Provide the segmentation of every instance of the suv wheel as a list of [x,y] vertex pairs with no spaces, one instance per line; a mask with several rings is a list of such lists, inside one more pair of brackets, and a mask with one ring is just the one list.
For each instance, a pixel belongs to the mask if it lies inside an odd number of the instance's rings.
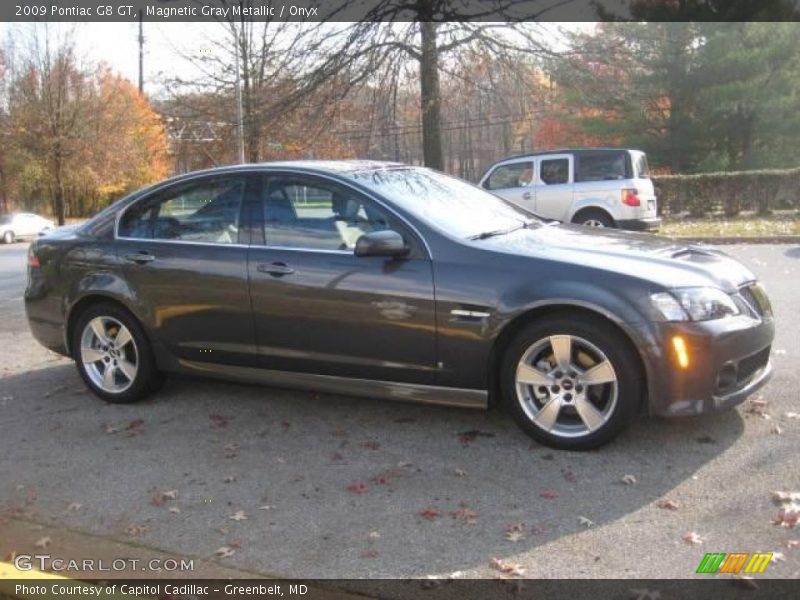
[[581,225],[593,227],[601,227],[612,228],[616,226],[612,218],[605,212],[598,210],[590,210],[581,212],[575,219],[574,222]]
[[638,358],[626,339],[609,324],[582,316],[577,318],[558,318],[528,325],[514,338],[504,356],[501,375],[501,387],[503,402],[522,429],[539,442],[558,449],[583,450],[598,447],[616,437],[636,416],[642,392]]
[[73,331],[72,353],[81,376],[92,392],[108,402],[125,403],[136,401],[156,391],[164,380],[157,370],[149,343],[140,325],[129,313],[117,306],[105,303],[92,306],[80,316]]
[[3,242],[6,244],[11,244],[15,241],[15,237],[13,232],[11,231],[6,231],[3,235]]

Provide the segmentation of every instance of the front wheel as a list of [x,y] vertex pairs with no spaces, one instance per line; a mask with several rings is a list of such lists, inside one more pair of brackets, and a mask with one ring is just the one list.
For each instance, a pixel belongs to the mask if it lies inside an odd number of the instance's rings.
[[15,239],[15,234],[11,231],[6,231],[3,235],[3,242],[6,244],[10,244],[14,243]]
[[80,316],[73,331],[72,352],[82,379],[97,396],[111,403],[129,403],[143,398],[156,391],[163,381],[162,375],[158,372],[149,343],[140,325],[127,311],[115,305],[103,303],[92,306]]
[[616,437],[635,417],[641,400],[642,390],[638,358],[627,340],[612,326],[599,320],[580,316],[575,318],[559,318],[532,323],[519,332],[507,349],[502,365],[501,384],[503,402],[521,428],[539,442],[558,449],[585,450],[597,447]]

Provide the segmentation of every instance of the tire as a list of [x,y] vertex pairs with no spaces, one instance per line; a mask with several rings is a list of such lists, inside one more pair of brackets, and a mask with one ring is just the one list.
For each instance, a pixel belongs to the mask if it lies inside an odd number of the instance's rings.
[[15,236],[13,232],[14,231],[8,231],[4,232],[3,237],[3,242],[6,244],[10,244],[14,243],[15,239]]
[[[82,379],[94,394],[109,403],[129,403],[145,398],[158,390],[163,383],[163,376],[157,369],[150,344],[140,324],[128,311],[113,303],[104,302],[91,305],[80,314],[73,328],[71,343],[72,354]],[[119,335],[123,335],[124,339],[119,341],[122,345],[114,345]]]
[[608,213],[598,209],[583,210],[576,216],[573,222],[585,226],[594,227],[615,228],[615,222]]
[[575,317],[559,316],[531,323],[518,332],[504,352],[500,373],[501,401],[520,427],[533,439],[550,447],[567,450],[590,450],[611,441],[635,419],[641,405],[643,386],[639,358],[628,340],[610,324],[598,319],[580,315]]

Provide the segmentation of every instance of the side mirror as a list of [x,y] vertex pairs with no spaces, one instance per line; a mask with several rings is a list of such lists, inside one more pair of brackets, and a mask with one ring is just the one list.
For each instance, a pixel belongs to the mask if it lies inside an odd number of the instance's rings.
[[400,233],[392,230],[383,230],[364,234],[359,237],[356,243],[354,252],[355,256],[372,256],[401,257],[407,255],[410,250]]

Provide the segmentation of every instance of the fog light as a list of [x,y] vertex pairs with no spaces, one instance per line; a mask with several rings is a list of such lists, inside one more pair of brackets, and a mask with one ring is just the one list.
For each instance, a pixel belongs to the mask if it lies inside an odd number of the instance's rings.
[[678,360],[678,364],[682,369],[686,369],[689,365],[689,357],[685,342],[685,340],[680,336],[673,336],[672,341],[673,347]]

